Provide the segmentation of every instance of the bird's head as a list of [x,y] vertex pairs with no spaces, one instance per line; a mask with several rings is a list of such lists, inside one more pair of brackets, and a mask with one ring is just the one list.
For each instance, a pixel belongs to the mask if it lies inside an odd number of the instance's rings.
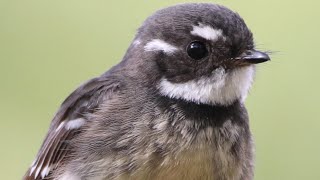
[[227,105],[231,104],[237,100],[243,101],[245,98],[251,85],[255,71],[255,64],[264,62],[269,60],[269,56],[262,52],[255,50],[252,34],[241,17],[236,13],[220,5],[208,4],[195,4],[179,5],[163,9],[158,11],[147,19],[139,29],[137,34],[129,50],[134,55],[127,58],[131,59],[130,64],[136,64],[139,69],[147,74],[146,78],[156,77],[154,81],[154,85],[162,96],[166,96],[170,98],[182,99],[191,102],[216,105]]

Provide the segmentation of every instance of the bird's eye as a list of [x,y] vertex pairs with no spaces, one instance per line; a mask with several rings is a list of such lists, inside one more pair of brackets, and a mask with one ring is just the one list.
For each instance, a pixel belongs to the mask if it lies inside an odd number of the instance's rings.
[[203,42],[197,41],[193,41],[195,42],[190,43],[187,48],[187,52],[188,54],[192,59],[199,60],[207,56],[208,52],[208,51],[205,44]]

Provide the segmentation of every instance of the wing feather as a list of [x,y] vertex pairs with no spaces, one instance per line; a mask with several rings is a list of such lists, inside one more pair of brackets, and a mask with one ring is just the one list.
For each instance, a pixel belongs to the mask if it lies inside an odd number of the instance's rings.
[[[63,160],[71,151],[68,143],[75,135],[81,131],[81,127],[77,129],[78,126],[83,124],[76,124],[79,123],[86,123],[87,119],[85,117],[86,114],[93,113],[103,101],[110,99],[118,90],[120,86],[120,82],[115,80],[116,78],[102,76],[88,81],[75,90],[62,104],[52,121],[47,135],[38,153],[34,162],[24,177],[25,180],[29,180],[50,179],[49,176],[54,169],[61,164]],[[70,122],[77,119],[78,121]]]

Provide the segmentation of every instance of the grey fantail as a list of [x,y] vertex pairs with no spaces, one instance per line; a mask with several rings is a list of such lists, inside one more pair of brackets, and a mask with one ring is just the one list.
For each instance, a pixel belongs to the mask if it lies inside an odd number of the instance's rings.
[[249,127],[248,116],[244,102],[255,75],[255,64],[264,62],[270,59],[266,53],[255,50],[252,34],[241,17],[225,7],[219,5],[202,3],[192,3],[173,6],[158,11],[147,19],[138,30],[134,39],[121,62],[102,75],[86,82],[73,92],[62,104],[52,121],[46,137],[34,161],[23,178],[27,180],[51,179],[56,180],[118,180],[122,179],[143,180],[253,180],[254,158],[252,137]]

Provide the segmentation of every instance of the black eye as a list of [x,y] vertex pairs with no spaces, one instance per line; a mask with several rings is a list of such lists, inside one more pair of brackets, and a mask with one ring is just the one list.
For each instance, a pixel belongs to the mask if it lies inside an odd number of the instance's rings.
[[187,52],[190,57],[196,60],[199,60],[207,56],[208,52],[205,44],[199,41],[195,41],[191,43],[190,43],[187,48]]

